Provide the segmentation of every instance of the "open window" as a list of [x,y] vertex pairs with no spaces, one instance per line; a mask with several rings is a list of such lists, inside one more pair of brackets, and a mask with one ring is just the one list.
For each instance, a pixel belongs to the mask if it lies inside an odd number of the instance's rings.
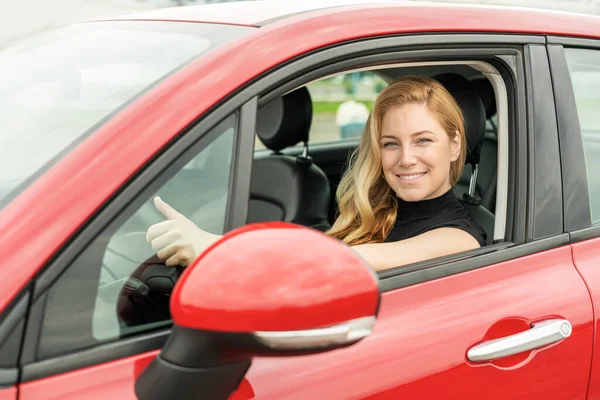
[[[319,228],[332,224],[337,214],[335,191],[343,174],[349,156],[358,146],[361,133],[376,96],[390,82],[407,74],[432,77],[451,76],[467,79],[471,90],[468,101],[475,97],[481,105],[481,112],[475,114],[469,110],[465,111],[468,142],[475,140],[478,144],[468,143],[469,150],[477,147],[477,157],[466,164],[462,176],[454,189],[457,197],[461,198],[476,222],[486,230],[489,244],[505,240],[508,169],[508,109],[506,84],[496,67],[484,61],[462,61],[416,62],[379,65],[364,68],[345,70],[315,78],[289,89],[277,96],[273,96],[273,92],[266,94],[257,115],[257,146],[255,150],[248,221],[284,220]],[[458,100],[465,110],[472,107]]]

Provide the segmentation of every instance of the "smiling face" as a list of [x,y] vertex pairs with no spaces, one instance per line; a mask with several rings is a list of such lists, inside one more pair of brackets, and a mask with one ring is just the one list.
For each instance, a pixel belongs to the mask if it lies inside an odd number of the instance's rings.
[[397,196],[406,201],[411,202],[430,199],[440,196],[451,189],[450,174],[451,163],[459,158],[461,147],[460,134],[455,134],[452,140],[434,115],[425,104],[408,103],[403,105],[390,108],[383,116],[380,139],[382,168],[386,181]]

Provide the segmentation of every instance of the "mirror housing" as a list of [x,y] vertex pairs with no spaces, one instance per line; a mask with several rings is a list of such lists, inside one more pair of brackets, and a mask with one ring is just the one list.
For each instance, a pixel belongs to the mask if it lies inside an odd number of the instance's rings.
[[205,398],[226,399],[234,391],[249,367],[253,356],[284,355],[315,353],[354,344],[371,333],[379,307],[380,298],[377,275],[357,254],[344,244],[315,230],[284,222],[268,222],[248,225],[230,232],[208,249],[186,269],[175,286],[170,302],[173,330],[161,352],[138,378],[135,389],[139,399],[196,398],[200,392]]

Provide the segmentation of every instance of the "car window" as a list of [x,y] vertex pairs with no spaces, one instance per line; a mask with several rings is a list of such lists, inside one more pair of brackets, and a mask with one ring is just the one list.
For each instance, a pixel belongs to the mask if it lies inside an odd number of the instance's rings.
[[191,61],[246,32],[252,28],[212,24],[130,21],[113,21],[76,24],[45,33],[0,51],[0,118],[3,122],[0,135],[0,209],[78,143],[98,129],[108,118],[149,89]]
[[[387,82],[374,72],[366,71],[360,71],[336,76],[319,80],[306,85],[309,91],[312,100],[313,114],[309,136],[309,143],[327,143],[345,140],[355,140],[359,138],[377,95],[387,86]],[[265,149],[257,137],[255,149]]]
[[142,201],[142,205],[118,217],[89,245],[49,290],[45,311],[38,356],[44,358],[153,329],[170,323],[168,300],[173,285],[182,271],[178,268],[165,267],[155,256],[151,247],[145,240],[148,227],[165,219],[154,206],[153,199],[157,195],[205,230],[215,234],[224,233],[229,190],[229,180],[232,161],[232,148],[238,118],[234,115],[225,120],[205,137],[204,141],[219,134],[172,176],[156,191]]
[[571,79],[575,96],[576,103],[583,144],[588,183],[591,215],[593,224],[600,224],[600,175],[598,171],[600,167],[600,120],[597,116],[600,112],[600,51],[584,49],[565,49]]

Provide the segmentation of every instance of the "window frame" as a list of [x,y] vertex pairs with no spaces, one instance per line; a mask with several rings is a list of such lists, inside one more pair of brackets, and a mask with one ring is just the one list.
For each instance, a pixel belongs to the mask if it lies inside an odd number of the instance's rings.
[[237,129],[234,133],[232,162],[229,185],[229,192],[225,223],[225,229],[230,230],[245,224],[249,191],[249,182],[252,159],[245,150],[254,143],[247,138],[252,138],[254,133],[257,99],[253,97],[242,104],[235,102],[203,118],[196,124],[182,133],[181,137],[148,162],[151,165],[135,177],[129,185],[120,192],[115,194],[108,205],[93,216],[71,243],[41,272],[35,280],[20,361],[22,366],[21,383],[67,371],[160,348],[170,333],[170,326],[147,331],[121,339],[100,343],[94,346],[55,356],[42,360],[38,359],[37,352],[40,341],[46,302],[49,290],[59,277],[68,269],[79,254],[93,244],[95,240],[115,218],[127,209],[134,211],[154,192],[173,176],[188,160],[179,157],[188,153],[188,159],[208,145],[205,137],[211,142],[214,137],[209,137],[213,129],[228,117],[237,112]]
[[585,162],[584,147],[576,104],[575,95],[570,76],[565,48],[576,48],[600,51],[600,40],[594,39],[565,37],[559,36],[548,36],[547,45],[554,93],[561,93],[555,96],[556,110],[558,125],[563,186],[564,220],[565,232],[569,233],[571,243],[581,241],[600,236],[600,225],[592,225],[587,172]]
[[[254,150],[256,109],[259,103],[268,101],[269,97],[298,86],[298,79],[308,81],[312,73],[321,74],[320,68],[328,65],[338,67],[353,65],[392,53],[408,57],[415,56],[417,50],[435,50],[440,58],[440,52],[455,59],[477,55],[495,56],[517,72],[515,104],[509,105],[515,113],[509,129],[514,129],[515,140],[511,145],[509,204],[506,235],[510,240],[480,249],[412,265],[404,269],[380,274],[382,292],[482,267],[499,262],[553,248],[566,243],[568,238],[560,234],[540,240],[532,240],[533,225],[525,222],[525,217],[530,209],[533,193],[530,178],[532,167],[526,168],[529,162],[527,150],[532,138],[533,122],[528,125],[529,113],[525,97],[526,65],[529,61],[522,50],[529,44],[545,44],[545,37],[530,35],[475,34],[451,34],[417,34],[364,39],[322,49],[311,53],[272,70],[231,96],[214,109],[199,119],[194,127],[185,131],[161,154],[148,162],[147,167],[136,176],[99,211],[93,220],[77,233],[61,254],[50,263],[37,278],[33,296],[34,300],[42,299],[50,285],[76,255],[119,213],[178,157],[213,126],[236,109],[241,108],[238,133],[234,145],[231,200],[227,211],[230,217],[226,226],[230,229],[244,224],[247,214],[251,167]],[[171,329],[146,333],[43,361],[36,361],[32,354],[37,347],[43,307],[37,306],[30,309],[21,362],[22,368],[21,381],[25,382],[161,348]]]
[[[530,163],[528,147],[534,143],[535,121],[525,98],[525,52],[524,49],[514,67],[520,80],[514,89],[518,94],[516,100],[517,108],[528,111],[521,113],[509,123],[516,133],[516,140],[509,144],[511,156],[511,175],[508,179],[514,183],[508,196],[509,205],[515,206],[514,210],[508,210],[507,215],[515,215],[506,221],[506,237],[512,238],[512,241],[502,242],[483,248],[426,261],[384,271],[378,273],[381,280],[380,288],[384,292],[474,269],[560,246],[568,241],[562,233],[562,225],[556,228],[544,238],[534,238],[534,226],[547,218],[543,211],[548,207],[541,207],[539,212],[525,221],[535,202],[533,180],[534,165]],[[478,56],[489,55],[495,51],[522,46],[543,45],[546,40],[542,37],[532,36],[472,35],[438,35],[439,42],[432,39],[426,44],[413,39],[416,46],[384,54],[381,48],[372,47],[378,54],[347,60],[337,60],[333,57],[328,65],[316,67],[302,75],[298,74],[286,83],[275,87],[260,97],[259,106],[282,94],[294,89],[329,73],[336,73],[349,70],[376,60],[383,63],[404,58],[408,60],[416,56],[416,50],[424,48],[436,52],[437,59],[451,53],[453,59],[461,59],[456,55],[461,49],[469,60]],[[465,43],[465,46],[458,45],[452,49],[438,47],[447,38],[453,37],[455,41],[447,43]],[[559,200],[562,192],[559,178],[555,176],[553,196]],[[548,143],[546,147],[555,146],[553,153],[558,153],[556,139],[553,143]],[[536,87],[547,87],[549,81],[537,82]],[[504,40],[503,45],[495,46],[497,42],[489,38]],[[535,75],[527,74],[527,80],[535,80]],[[543,198],[544,193],[538,190],[538,197]],[[538,167],[538,171],[541,175],[544,171]],[[562,209],[559,209],[560,217],[562,221]],[[542,59],[547,65],[547,57]],[[553,103],[549,104],[553,112]],[[487,43],[482,46],[479,42]],[[410,54],[413,49],[415,54]],[[514,204],[509,203],[514,199]]]

